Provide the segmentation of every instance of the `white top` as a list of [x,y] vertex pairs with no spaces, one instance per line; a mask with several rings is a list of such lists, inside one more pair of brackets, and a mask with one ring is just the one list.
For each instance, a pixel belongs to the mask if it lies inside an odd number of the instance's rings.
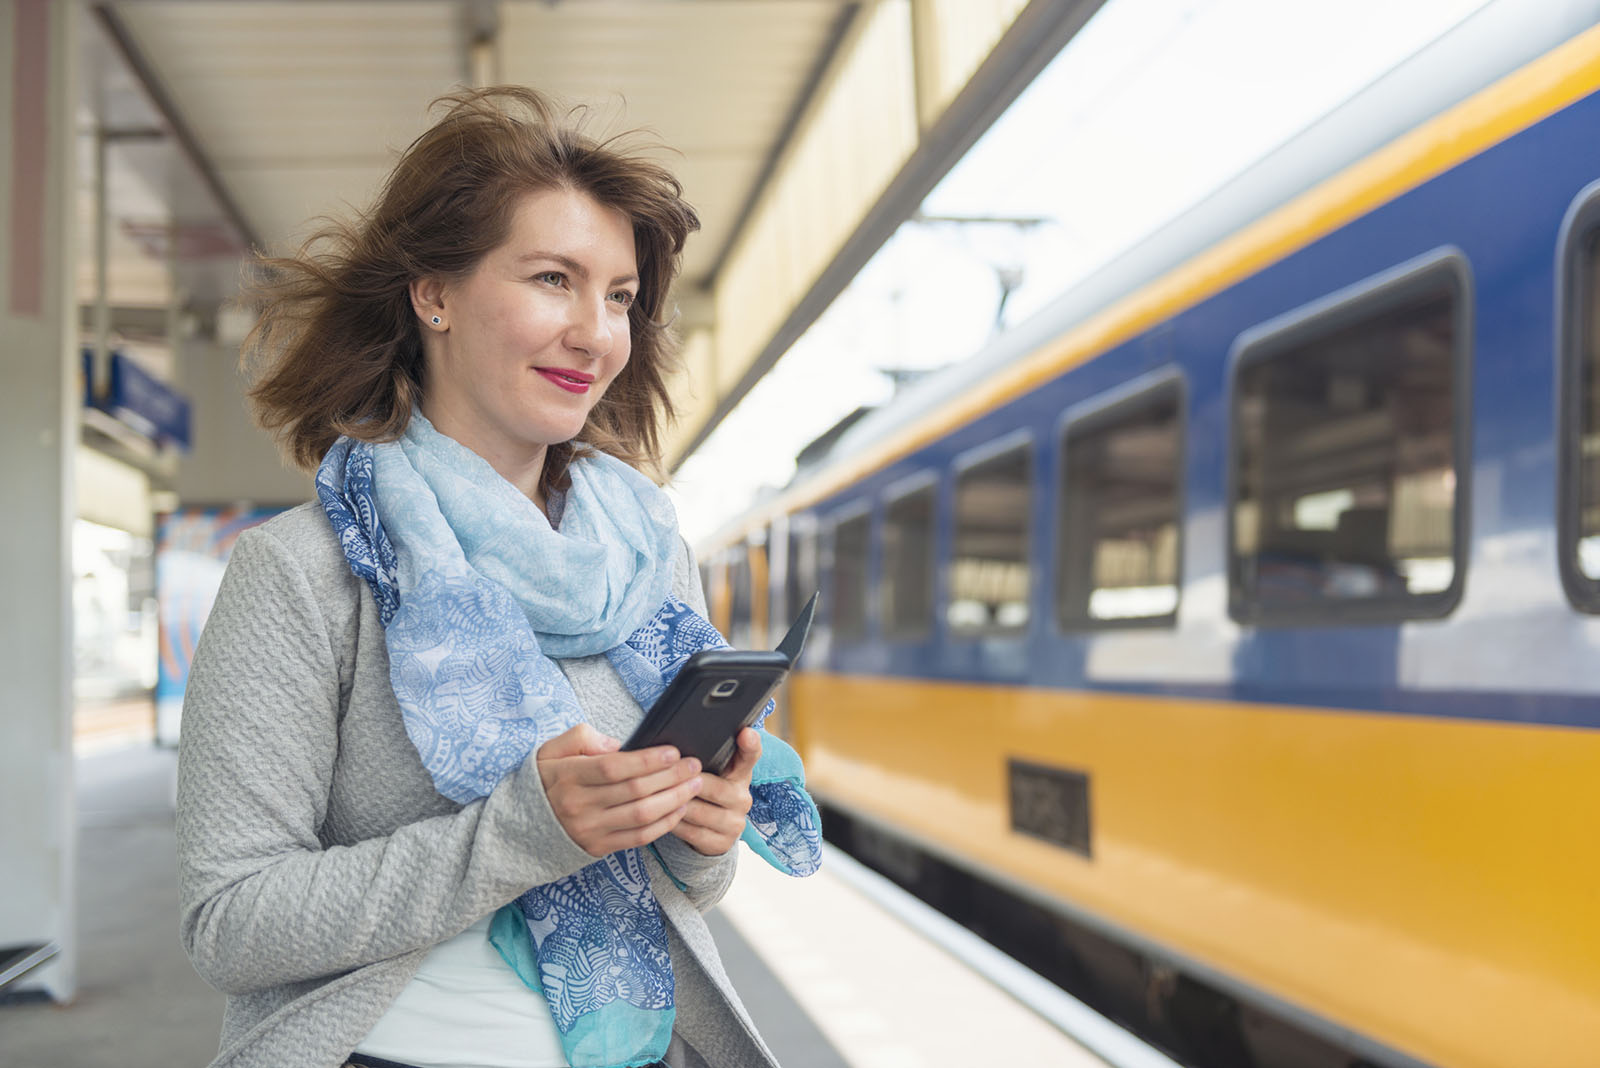
[[424,958],[415,974],[355,1051],[423,1068],[568,1068],[553,1018],[543,997],[526,987],[489,942],[490,917],[485,917],[455,937],[435,946]]

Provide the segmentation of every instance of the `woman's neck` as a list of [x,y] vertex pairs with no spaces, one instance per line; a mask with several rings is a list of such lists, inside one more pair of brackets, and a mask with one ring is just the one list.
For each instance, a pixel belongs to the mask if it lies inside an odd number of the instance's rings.
[[549,451],[546,445],[539,445],[530,450],[511,446],[475,431],[475,422],[456,418],[449,411],[432,411],[426,403],[420,406],[423,415],[437,431],[480,456],[503,478],[532,500],[539,509],[547,514],[547,500],[540,485]]

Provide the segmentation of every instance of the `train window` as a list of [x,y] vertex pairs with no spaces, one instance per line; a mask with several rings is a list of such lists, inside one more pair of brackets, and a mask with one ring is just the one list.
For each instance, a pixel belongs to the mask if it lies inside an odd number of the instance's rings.
[[1179,594],[1182,380],[1169,376],[1130,395],[1102,404],[1083,414],[1069,413],[1061,445],[1061,491],[1058,498],[1057,608],[1059,623],[1068,629],[1170,624],[1175,620]]
[[736,648],[745,649],[751,646],[752,590],[752,576],[749,550],[744,542],[740,541],[729,552],[730,612],[730,628],[727,634],[728,641]]
[[933,621],[933,573],[935,484],[925,480],[921,486],[893,497],[886,505],[882,541],[883,566],[879,593],[882,624],[885,634],[901,638],[922,637],[931,632]]
[[1030,576],[1028,535],[1031,510],[1031,442],[1026,441],[973,463],[958,472],[956,480],[954,539],[946,622],[956,634],[1019,633],[1028,625]]
[[863,512],[838,521],[834,528],[831,589],[833,634],[835,638],[861,637],[866,633],[867,583],[867,560],[869,537],[869,515]]
[[787,555],[785,586],[787,605],[783,626],[788,627],[789,616],[797,614],[811,596],[818,591],[817,544],[814,519],[808,515],[790,516],[786,549]]
[[1241,340],[1234,366],[1230,588],[1230,612],[1242,622],[1283,622],[1438,616],[1450,611],[1461,589],[1466,393],[1466,347],[1470,336],[1467,268],[1458,252],[1431,256],[1309,310],[1262,327]]
[[1561,399],[1561,514],[1559,528],[1561,575],[1571,603],[1588,612],[1600,612],[1600,185],[1598,181],[1580,194],[1564,228],[1563,251],[1565,274],[1563,293]]

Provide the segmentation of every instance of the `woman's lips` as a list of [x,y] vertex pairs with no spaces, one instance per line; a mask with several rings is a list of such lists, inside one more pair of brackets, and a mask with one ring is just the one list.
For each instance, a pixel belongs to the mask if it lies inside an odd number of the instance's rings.
[[581,373],[548,368],[535,368],[536,372],[560,388],[572,393],[578,394],[587,393],[594,376]]

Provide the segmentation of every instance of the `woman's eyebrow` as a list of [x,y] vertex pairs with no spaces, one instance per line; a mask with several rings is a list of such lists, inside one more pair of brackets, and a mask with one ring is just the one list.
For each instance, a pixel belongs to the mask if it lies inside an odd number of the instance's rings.
[[[581,279],[587,280],[591,274],[582,263],[564,254],[537,250],[532,250],[516,257],[515,264],[520,265],[539,260],[554,262]],[[610,284],[615,285],[639,281],[637,274],[630,273],[613,278]]]

